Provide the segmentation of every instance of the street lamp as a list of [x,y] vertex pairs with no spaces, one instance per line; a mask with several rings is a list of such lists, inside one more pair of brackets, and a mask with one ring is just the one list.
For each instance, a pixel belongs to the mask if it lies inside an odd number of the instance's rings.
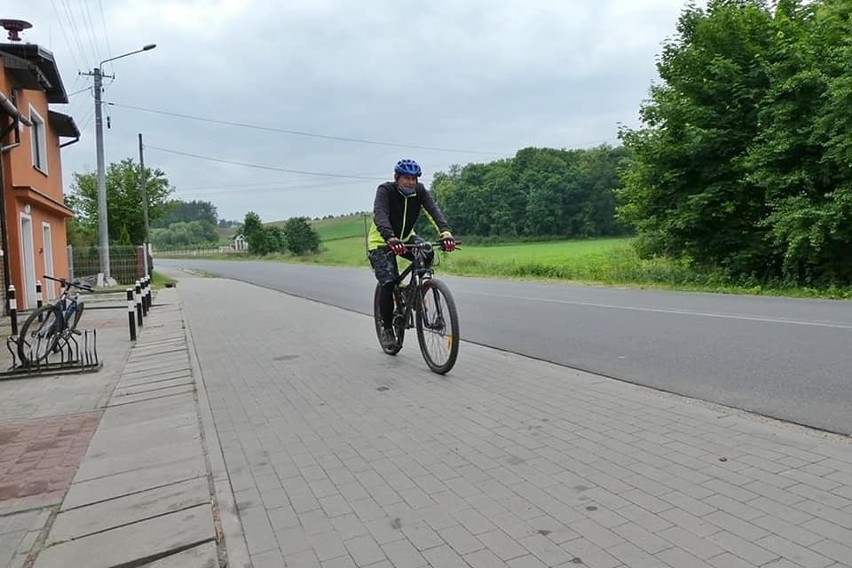
[[105,181],[101,92],[102,92],[102,81],[103,73],[102,68],[105,63],[156,48],[156,44],[149,44],[140,49],[103,60],[93,71],[94,81],[96,138],[97,166],[97,189],[100,251],[100,268],[106,285],[111,279],[110,269],[108,225],[107,212],[107,199]]

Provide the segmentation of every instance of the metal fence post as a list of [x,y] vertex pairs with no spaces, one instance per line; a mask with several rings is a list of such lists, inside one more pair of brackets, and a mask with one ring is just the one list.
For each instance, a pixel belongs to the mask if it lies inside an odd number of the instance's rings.
[[17,314],[16,289],[15,291],[15,285],[9,284],[7,296],[9,304],[9,311],[11,326],[12,335],[18,335]]
[[138,279],[135,284],[135,303],[136,307],[137,323],[138,327],[143,327],[143,316],[141,302],[141,285]]
[[126,291],[126,295],[128,306],[128,317],[129,321],[130,337],[131,341],[136,341],[137,337],[136,332],[135,311],[134,292],[132,288],[128,288]]
[[67,245],[66,250],[68,259],[69,275],[69,279],[73,281],[75,278],[75,272],[73,250],[73,245]]
[[141,305],[144,318],[148,316],[148,277],[146,276],[141,279]]
[[[40,280],[36,280],[36,291],[37,301],[36,303],[37,309],[42,307],[43,303],[42,285]],[[42,314],[40,312],[37,320],[41,323],[43,320]]]

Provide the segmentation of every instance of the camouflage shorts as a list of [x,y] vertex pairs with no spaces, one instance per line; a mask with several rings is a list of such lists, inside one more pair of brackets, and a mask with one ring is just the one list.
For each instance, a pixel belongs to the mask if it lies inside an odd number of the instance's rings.
[[[398,278],[399,274],[398,266],[395,254],[388,247],[383,247],[369,251],[368,256],[378,282],[382,284],[389,284],[393,282]],[[420,243],[426,241],[421,236],[414,235],[406,242],[411,243]],[[435,253],[430,251],[426,259],[428,266],[431,266]],[[413,262],[413,254],[407,251],[402,257],[407,259]]]

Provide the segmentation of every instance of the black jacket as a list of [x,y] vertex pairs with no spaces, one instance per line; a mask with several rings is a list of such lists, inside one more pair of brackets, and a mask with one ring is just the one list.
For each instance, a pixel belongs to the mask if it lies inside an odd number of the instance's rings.
[[398,189],[395,182],[386,182],[378,186],[374,202],[373,214],[373,225],[370,232],[369,245],[370,250],[383,246],[390,237],[395,236],[406,241],[411,235],[421,209],[425,210],[431,221],[440,232],[451,230],[441,211],[426,188],[422,183],[417,183],[415,195],[406,198]]

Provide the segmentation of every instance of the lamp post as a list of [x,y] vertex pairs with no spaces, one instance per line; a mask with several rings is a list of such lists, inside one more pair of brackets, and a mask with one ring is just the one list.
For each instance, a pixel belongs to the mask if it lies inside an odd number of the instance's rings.
[[146,186],[146,174],[144,160],[142,134],[138,133],[139,144],[140,182],[140,194],[142,203],[143,217],[144,241],[143,264],[146,277],[151,275],[148,259],[149,251],[149,228],[148,205]]
[[156,48],[156,44],[149,44],[140,49],[102,60],[92,73],[94,78],[95,116],[97,164],[97,187],[98,209],[100,256],[100,267],[105,283],[108,284],[111,277],[110,271],[107,200],[105,180],[103,134],[102,107],[101,97],[103,72],[102,68],[105,63]]

